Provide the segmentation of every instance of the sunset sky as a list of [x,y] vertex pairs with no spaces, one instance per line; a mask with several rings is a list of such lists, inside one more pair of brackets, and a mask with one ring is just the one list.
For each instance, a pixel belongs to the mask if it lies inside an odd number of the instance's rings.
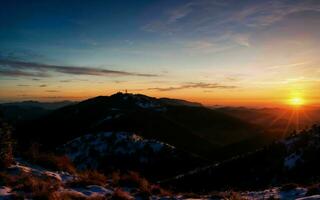
[[108,95],[126,89],[130,92],[160,97],[180,98],[199,102],[209,105],[258,105],[269,106],[280,105],[295,97],[303,98],[308,104],[318,104],[320,97],[320,0],[196,0],[192,1],[180,0],[127,0],[84,1],[76,0],[61,1],[55,0],[47,1],[3,0],[0,7],[0,102],[27,100],[55,101],[64,100],[80,100],[100,95]]

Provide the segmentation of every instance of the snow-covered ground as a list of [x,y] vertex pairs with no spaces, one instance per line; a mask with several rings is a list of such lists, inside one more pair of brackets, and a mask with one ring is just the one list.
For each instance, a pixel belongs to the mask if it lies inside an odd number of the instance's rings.
[[241,195],[244,199],[253,199],[257,200],[272,199],[294,199],[301,198],[305,197],[307,190],[308,189],[304,188],[298,187],[298,188],[286,191],[281,191],[281,189],[279,188],[273,188],[261,191],[254,191],[246,192],[242,192]]
[[[50,178],[54,179],[59,182],[61,182],[61,186],[58,191],[60,193],[64,192],[68,192],[76,194],[83,197],[104,196],[107,194],[112,194],[112,190],[107,189],[103,187],[94,185],[89,185],[85,187],[73,188],[67,187],[63,187],[67,182],[77,178],[77,176],[70,174],[66,172],[55,172],[47,170],[38,166],[28,164],[24,162],[17,162],[16,164],[11,166],[7,170],[8,175],[12,175],[13,177],[21,172],[27,175],[40,177],[43,178]],[[11,197],[17,194],[21,193],[21,191],[15,191],[11,188],[7,186],[0,186],[0,200],[5,199],[11,199]]]
[[141,163],[147,162],[155,156],[160,153],[164,151],[169,152],[174,152],[175,148],[168,144],[154,140],[145,139],[138,135],[133,133],[125,132],[103,132],[101,133],[84,135],[73,140],[64,145],[61,149],[78,167],[83,169],[88,167],[93,168],[97,168],[99,165],[98,161],[101,157],[105,159],[109,156],[129,156],[132,158],[136,158]]
[[[135,188],[129,187],[121,188],[118,186],[112,186],[112,179],[107,180],[103,186],[99,185],[89,185],[73,186],[68,183],[79,178],[77,174],[72,175],[66,172],[58,172],[47,170],[38,166],[29,164],[25,162],[20,161],[10,167],[5,171],[6,175],[12,178],[16,178],[16,175],[23,173],[25,177],[26,176],[35,176],[45,180],[48,178],[56,181],[59,183],[59,187],[56,191],[57,195],[65,193],[72,194],[73,196],[82,197],[76,199],[89,199],[93,197],[100,197],[103,199],[110,199],[114,192],[120,189],[121,191],[127,192],[129,199],[138,199],[137,192],[140,188]],[[0,176],[0,200],[15,199],[18,195],[19,197],[23,196],[25,200],[26,199],[32,200],[28,191],[17,189],[20,186],[15,187],[11,187],[7,185],[1,185],[2,181]],[[152,196],[152,199],[160,199],[160,196]],[[136,193],[132,193],[133,190]]]
[[[114,193],[120,187],[114,187],[110,184],[112,180],[108,180],[106,186],[92,185],[87,185],[75,187],[68,186],[68,181],[75,179],[77,179],[77,175],[72,175],[68,173],[64,172],[56,172],[44,169],[40,167],[23,162],[17,162],[17,164],[13,165],[7,170],[9,174],[14,175],[22,172],[30,175],[34,175],[42,177],[50,177],[57,180],[61,182],[60,188],[57,191],[57,193],[72,193],[73,195],[80,196],[85,199],[86,198],[90,199],[90,197],[101,197],[109,200]],[[279,199],[289,200],[293,199],[304,200],[309,200],[320,199],[320,195],[314,195],[306,196],[308,189],[301,187],[296,187],[298,188],[283,191],[281,188],[271,188],[266,190],[258,191],[230,192],[230,191],[216,193],[220,195],[202,195],[192,194],[192,197],[188,194],[179,193],[179,194],[172,193],[168,196],[163,196],[151,195],[150,199],[158,200],[163,199],[161,200],[170,199],[174,200],[195,199],[232,199],[229,194],[236,194],[237,198],[241,199],[250,200]],[[27,193],[16,191],[12,188],[8,186],[4,185],[0,186],[0,200],[14,199],[10,198],[19,193],[27,197]],[[131,199],[144,199],[132,191],[140,190],[137,188],[124,187],[126,188],[121,188],[121,190],[126,192]]]

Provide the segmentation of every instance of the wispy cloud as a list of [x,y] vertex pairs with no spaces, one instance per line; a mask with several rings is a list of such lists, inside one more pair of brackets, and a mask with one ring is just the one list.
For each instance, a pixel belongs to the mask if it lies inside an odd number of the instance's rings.
[[[169,30],[172,28],[177,27],[174,30],[186,31],[185,28],[190,28],[190,30],[207,30],[219,27],[225,26],[224,29],[229,29],[236,28],[240,26],[256,27],[259,26],[267,26],[276,22],[293,13],[308,11],[320,11],[320,5],[318,0],[292,1],[279,0],[269,1],[259,1],[259,0],[252,2],[232,0],[224,1],[223,2],[206,0],[201,1],[196,0],[174,7],[176,8],[171,8],[167,11],[163,11],[163,16],[150,22],[142,28],[147,31],[154,31]],[[185,20],[182,24],[180,20]]]
[[17,61],[15,60],[0,59],[0,76],[26,76],[33,77],[31,76],[38,77],[49,77],[51,72],[55,72],[67,74],[78,75],[106,76],[131,76],[152,77],[160,76],[156,74],[139,73],[131,72],[116,70],[111,70],[99,68],[91,67],[72,66],[56,65],[47,64],[32,62]]
[[48,74],[47,74],[43,72],[32,72],[24,71],[16,69],[1,68],[1,63],[0,65],[0,76],[17,77],[48,77]]
[[60,92],[57,90],[46,90],[46,92],[53,93]]
[[172,7],[156,11],[160,13],[159,17],[148,22],[142,29],[148,32],[154,32],[171,35],[179,35],[179,39],[183,38],[199,40],[208,37],[206,41],[202,41],[197,44],[202,48],[207,49],[222,49],[231,45],[235,45],[243,47],[250,47],[252,36],[256,31],[261,31],[282,20],[295,13],[306,12],[320,12],[320,4],[318,0],[292,1],[280,0],[266,1],[262,0],[252,1],[245,1],[231,0],[221,1],[194,0],[179,5],[173,8]]
[[60,82],[65,83],[72,82],[72,80],[60,80]]
[[197,83],[190,82],[192,83],[186,83],[179,86],[169,87],[162,87],[148,88],[148,90],[166,91],[170,91],[186,89],[194,88],[205,89],[233,89],[238,87],[236,86],[228,85],[224,85],[216,83],[205,83],[201,82]]
[[276,65],[267,67],[268,70],[274,70],[285,69],[295,67],[306,66],[306,65],[310,63],[308,62],[296,62],[298,63],[293,63],[280,65]]

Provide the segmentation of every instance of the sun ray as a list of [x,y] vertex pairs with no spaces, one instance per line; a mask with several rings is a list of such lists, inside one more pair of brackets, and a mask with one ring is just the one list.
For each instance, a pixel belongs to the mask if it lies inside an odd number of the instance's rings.
[[295,121],[296,125],[296,131],[299,131],[300,127],[299,129],[300,124],[300,120],[299,122],[300,118],[299,120],[300,111],[298,108],[295,113],[296,113],[296,121],[295,119],[296,123]]
[[295,110],[293,109],[289,118],[285,129],[282,135],[282,137],[283,139],[286,135],[290,126],[290,125],[295,113]]
[[312,118],[307,114],[305,110],[302,109],[301,111],[303,115],[305,118],[305,120],[306,118],[308,122],[309,121],[312,125],[313,121]]
[[270,123],[268,127],[272,127],[275,123],[284,117],[288,112],[286,109],[285,111],[284,111],[280,114],[276,116],[274,120]]

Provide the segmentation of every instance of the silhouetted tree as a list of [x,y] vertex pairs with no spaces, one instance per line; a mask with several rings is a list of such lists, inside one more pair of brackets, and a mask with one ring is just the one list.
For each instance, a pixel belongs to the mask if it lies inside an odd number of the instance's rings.
[[11,129],[9,125],[5,123],[0,120],[0,168],[6,168],[8,167],[12,164],[14,160],[13,155],[13,141],[11,135]]

